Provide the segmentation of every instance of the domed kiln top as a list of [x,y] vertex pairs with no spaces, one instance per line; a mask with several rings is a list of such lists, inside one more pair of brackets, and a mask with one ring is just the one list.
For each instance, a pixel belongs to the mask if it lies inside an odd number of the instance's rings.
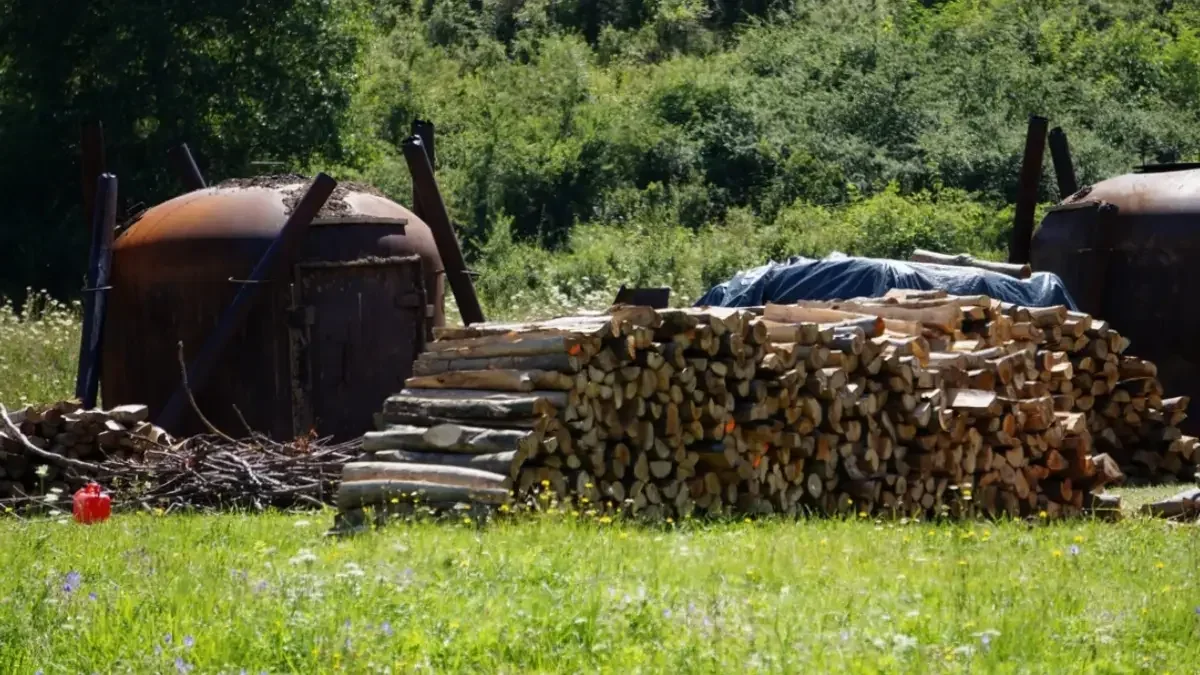
[[1183,214],[1192,213],[1200,215],[1200,169],[1193,164],[1155,165],[1144,167],[1141,171],[1110,178],[1084,188],[1062,201],[1063,206],[1088,202],[1106,202],[1117,207],[1121,215]]

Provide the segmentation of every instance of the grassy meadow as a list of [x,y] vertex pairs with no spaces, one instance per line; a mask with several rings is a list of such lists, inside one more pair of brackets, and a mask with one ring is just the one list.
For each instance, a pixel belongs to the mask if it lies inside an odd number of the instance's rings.
[[[98,527],[75,526],[63,515],[35,520],[0,517],[0,673],[263,673],[813,672],[1190,673],[1200,664],[1200,534],[1196,527],[1132,517],[1118,524],[1089,521],[1045,524],[1016,522],[912,523],[870,520],[680,522],[654,528],[564,510],[488,523],[407,521],[345,541],[325,537],[333,512],[297,514],[191,516],[121,515]],[[0,401],[11,407],[70,395],[79,327],[72,308],[38,300],[27,320],[0,309]],[[1166,487],[1124,491],[1130,508],[1173,491]]]

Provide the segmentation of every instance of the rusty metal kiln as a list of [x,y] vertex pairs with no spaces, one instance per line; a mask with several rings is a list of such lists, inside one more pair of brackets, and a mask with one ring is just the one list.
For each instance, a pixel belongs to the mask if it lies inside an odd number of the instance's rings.
[[[433,176],[432,163],[417,135],[404,144],[413,174],[415,204],[423,218],[365,185],[336,183],[323,174],[314,181],[300,176],[257,177],[206,187],[186,148],[174,158],[190,191],[145,211],[112,242],[108,284],[96,290],[105,300],[100,375],[105,406],[145,402],[156,420],[177,436],[203,432],[205,427],[186,398],[190,388],[199,409],[216,427],[239,436],[248,427],[280,440],[313,432],[340,440],[356,437],[373,427],[373,413],[387,396],[401,390],[434,326],[444,325],[444,286],[450,282],[468,323],[483,319]],[[182,388],[183,361],[190,385]]]
[[[1132,340],[1133,350],[1141,357],[1157,363],[1159,378],[1168,392],[1200,397],[1200,356],[1196,352],[1200,336],[1200,315],[1187,309],[1188,298],[1200,291],[1200,165],[1174,164],[1143,167],[1136,172],[1104,180],[1074,192],[1047,213],[1032,239],[1031,261],[1035,269],[1055,272],[1063,279],[1082,310],[1109,321],[1113,327]],[[1192,419],[1181,425],[1186,434],[1200,432],[1200,420]]]
[[[1195,350],[1200,337],[1200,316],[1187,310],[1188,298],[1200,290],[1200,164],[1173,163],[1141,166],[1133,172],[1078,188],[1066,136],[1061,127],[1050,131],[1048,140],[1060,195],[1065,196],[1047,212],[1035,232],[1034,213],[1041,174],[1043,150],[1047,142],[1047,119],[1033,115],[1029,121],[1008,262],[1031,263],[1034,270],[1052,272],[1062,279],[1081,310],[1103,319],[1131,341],[1133,353],[1156,364],[1160,382],[1172,395],[1200,396],[1200,359]],[[1186,434],[1200,434],[1200,416],[1179,425]]]

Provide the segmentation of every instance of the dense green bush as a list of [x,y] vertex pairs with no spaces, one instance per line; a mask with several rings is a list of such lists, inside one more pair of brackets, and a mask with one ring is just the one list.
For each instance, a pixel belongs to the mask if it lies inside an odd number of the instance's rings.
[[[0,8],[15,7],[0,39],[0,146],[12,156],[35,155],[22,133],[66,137],[53,153],[12,170],[37,198],[0,222],[8,289],[33,284],[60,289],[78,265],[78,241],[69,266],[53,262],[33,222],[59,242],[79,219],[68,129],[78,114],[113,114],[123,156],[138,158],[130,193],[152,203],[169,184],[157,166],[168,142],[182,135],[203,139],[204,159],[218,175],[253,170],[249,158],[275,157],[292,169],[323,170],[372,182],[405,203],[412,190],[399,146],[417,116],[438,124],[438,177],[488,302],[496,311],[548,311],[606,300],[621,283],[671,283],[685,300],[737,269],[794,254],[817,255],[836,250],[862,255],[904,256],[915,246],[998,256],[1004,248],[1027,116],[1042,113],[1068,132],[1081,182],[1096,181],[1144,162],[1194,159],[1200,147],[1200,120],[1194,102],[1200,94],[1200,13],[1194,4],[1132,0],[502,0],[273,0],[285,22],[241,27],[225,35],[205,31],[231,10],[223,0],[203,0],[130,29],[175,22],[168,67],[99,72],[115,105],[74,94],[61,82],[92,82],[81,60],[110,52],[75,49],[32,70],[45,75],[36,87],[17,70],[88,36],[35,21],[29,0],[0,0]],[[1040,189],[1043,203],[1059,199],[1048,161]],[[11,31],[23,25],[47,37],[32,47]],[[107,10],[81,25],[109,29],[116,10]],[[148,46],[111,52],[150,63]],[[317,79],[299,76],[312,58]]]

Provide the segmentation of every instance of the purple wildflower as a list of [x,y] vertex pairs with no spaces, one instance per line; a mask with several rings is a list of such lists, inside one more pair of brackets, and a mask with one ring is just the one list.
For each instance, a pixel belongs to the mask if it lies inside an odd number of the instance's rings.
[[256,593],[260,593],[266,591],[268,587],[268,582],[265,580],[263,580],[258,582],[254,588]]
[[194,646],[195,642],[194,638],[189,635],[184,637],[183,644],[185,648],[190,648]]
[[346,651],[352,651],[353,647],[352,646],[352,642],[351,638],[347,637],[345,641],[345,645],[344,646]]
[[1077,545],[1073,545],[1068,549],[1069,553],[1073,556],[1078,556],[1081,551],[1080,547]]
[[68,573],[62,586],[62,590],[68,594],[73,592],[82,584],[82,578],[80,573],[76,571]]
[[663,611],[663,617],[669,620],[672,616],[672,612],[669,608],[665,608]]
[[98,597],[96,593],[92,592],[93,593],[89,593],[88,598],[91,601],[95,601],[99,598]]
[[990,633],[984,632],[980,637],[980,641],[985,651],[990,649],[990,645],[992,638]]
[[174,664],[177,671],[181,675],[186,675],[191,672],[195,667],[189,664],[181,657],[176,657]]
[[352,624],[351,620],[349,619],[348,619],[344,621],[343,627],[348,630],[351,628]]
[[390,637],[393,635],[393,630],[389,621],[384,621],[380,627],[381,631],[385,636]]

